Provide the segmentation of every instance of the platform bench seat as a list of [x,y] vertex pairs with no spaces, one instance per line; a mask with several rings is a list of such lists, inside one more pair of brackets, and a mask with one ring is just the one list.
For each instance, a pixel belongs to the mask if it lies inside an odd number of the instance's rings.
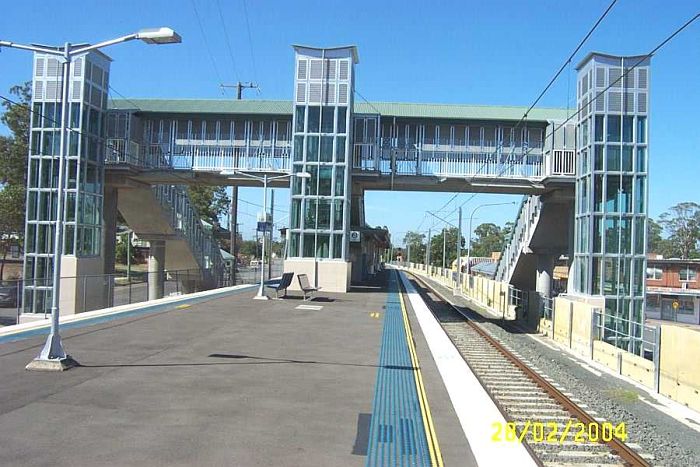
[[303,292],[304,300],[311,299],[313,294],[314,293],[321,289],[320,288],[312,287],[309,282],[307,274],[298,274],[297,277],[299,282],[300,288]]
[[267,287],[275,290],[276,297],[274,298],[279,299],[279,293],[282,289],[284,292],[282,298],[286,297],[287,289],[291,284],[294,274],[293,272],[284,273],[279,281],[273,281],[266,283]]

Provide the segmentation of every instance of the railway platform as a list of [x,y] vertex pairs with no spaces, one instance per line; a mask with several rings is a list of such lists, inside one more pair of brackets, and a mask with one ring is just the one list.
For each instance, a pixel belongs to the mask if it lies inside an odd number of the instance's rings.
[[[26,372],[24,366],[37,354],[45,338],[37,330],[10,338],[0,336],[0,459],[0,465],[333,465],[485,465],[482,439],[466,439],[464,407],[479,407],[470,423],[488,433],[495,419],[476,419],[492,401],[462,377],[462,395],[451,392],[429,346],[430,333],[425,333],[409,300],[399,295],[399,273],[385,270],[381,278],[348,294],[320,293],[318,298],[306,303],[298,296],[265,302],[251,300],[255,290],[245,289],[184,303],[174,302],[141,312],[137,309],[71,324],[62,331],[64,345],[81,366],[62,373]],[[499,453],[519,448],[513,443],[490,450]]]

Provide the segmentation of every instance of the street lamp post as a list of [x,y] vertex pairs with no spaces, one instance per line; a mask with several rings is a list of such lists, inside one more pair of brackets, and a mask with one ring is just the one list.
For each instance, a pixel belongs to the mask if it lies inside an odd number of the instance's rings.
[[472,223],[473,217],[477,210],[483,207],[493,206],[508,205],[513,205],[517,203],[513,202],[506,202],[504,203],[493,203],[483,204],[478,206],[474,208],[470,216],[469,225],[469,233],[468,237],[469,237],[467,245],[467,273],[469,274],[471,270],[470,262],[471,256],[471,249],[472,227]]
[[[263,212],[265,225],[267,222],[267,186],[269,181],[282,179],[294,176],[298,178],[311,178],[311,174],[307,172],[301,172],[270,177],[266,173],[261,176],[248,172],[237,170],[231,171],[222,171],[221,175],[238,175],[264,183],[263,184]],[[263,233],[263,237],[261,257],[262,262],[261,264],[260,281],[258,291],[254,299],[261,300],[265,300],[269,299],[264,292],[264,285],[265,255],[266,257],[265,247],[266,229]]]
[[177,43],[181,42],[180,36],[170,28],[157,28],[155,29],[144,29],[136,33],[105,41],[92,45],[76,45],[66,42],[63,47],[54,47],[20,44],[9,41],[0,40],[0,49],[4,47],[13,48],[52,55],[58,57],[63,63],[63,70],[61,96],[61,108],[59,159],[59,173],[57,183],[57,207],[54,231],[51,318],[51,330],[46,342],[38,356],[27,365],[27,369],[46,370],[61,370],[69,368],[78,364],[64,350],[59,332],[59,312],[61,259],[63,251],[63,220],[65,180],[65,171],[67,152],[68,111],[69,107],[68,97],[71,67],[72,62],[75,57],[108,46],[137,39],[150,44],[158,44]]

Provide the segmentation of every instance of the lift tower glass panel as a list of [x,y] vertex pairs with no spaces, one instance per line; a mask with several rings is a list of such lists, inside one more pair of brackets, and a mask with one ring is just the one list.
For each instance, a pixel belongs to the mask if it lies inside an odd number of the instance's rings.
[[574,291],[583,295],[602,297],[604,301],[604,337],[605,341],[638,354],[642,352],[642,334],[644,318],[645,292],[648,158],[649,58],[642,56],[614,56],[592,52],[577,67],[578,129],[575,231]]

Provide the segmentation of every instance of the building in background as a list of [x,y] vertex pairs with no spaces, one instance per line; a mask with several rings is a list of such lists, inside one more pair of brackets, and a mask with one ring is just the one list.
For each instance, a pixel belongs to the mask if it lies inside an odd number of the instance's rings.
[[646,281],[647,289],[646,312],[646,318],[658,319],[691,324],[700,324],[700,281],[698,277],[700,269],[700,259],[677,259],[647,258]]

